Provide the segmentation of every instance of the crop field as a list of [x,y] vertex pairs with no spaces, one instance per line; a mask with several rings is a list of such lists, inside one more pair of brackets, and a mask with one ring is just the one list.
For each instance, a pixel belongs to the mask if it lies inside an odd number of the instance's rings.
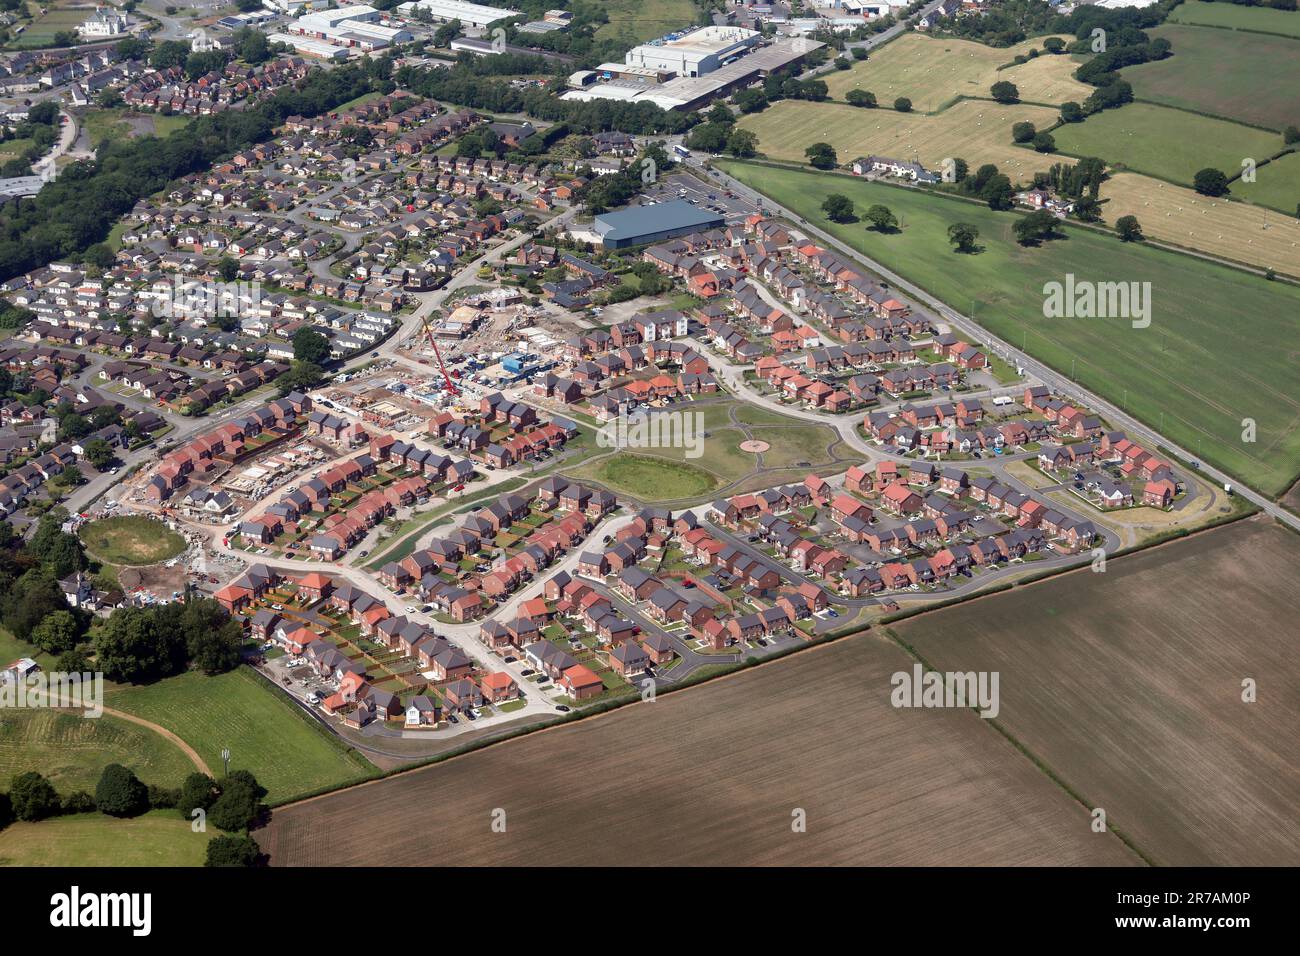
[[55,3],[51,3],[46,6],[46,12],[42,15],[37,15],[28,25],[26,30],[16,37],[12,37],[6,47],[17,48],[51,45],[56,34],[63,31],[73,32],[89,18],[93,12],[93,8],[89,6],[74,8],[63,7]]
[[38,771],[47,777],[63,795],[80,789],[93,793],[103,768],[110,763],[120,763],[132,769],[145,783],[177,788],[186,775],[194,771],[194,765],[176,745],[149,729],[109,715],[93,718],[47,709],[25,708],[6,708],[0,712],[0,783],[6,787],[13,776],[28,771]]
[[1016,83],[1022,100],[1055,105],[1068,100],[1082,101],[1091,90],[1071,76],[1078,65],[1066,56],[1043,55],[1030,62],[1001,71],[997,68],[1011,63],[1015,56],[1041,46],[1043,38],[1035,38],[1009,48],[995,48],[975,42],[949,38],[937,39],[909,32],[870,54],[867,61],[856,62],[848,71],[833,71],[822,76],[832,97],[841,101],[849,90],[858,88],[873,92],[882,106],[890,106],[897,97],[908,97],[917,111],[934,112],[960,96],[989,98],[991,84],[1004,79]]
[[1230,177],[1241,171],[1243,158],[1252,157],[1258,160],[1274,155],[1283,148],[1282,138],[1278,135],[1238,124],[1145,103],[1130,103],[1122,108],[1094,114],[1081,123],[1066,124],[1053,132],[1059,151],[1073,155],[1102,157],[1111,167],[1120,164],[1129,169],[1191,185],[1195,172],[1206,167],[1221,169]]
[[[1294,651],[1294,569],[1300,560],[1300,537],[1269,522],[1249,520],[1111,562],[1104,574],[1076,573],[905,621],[892,630],[938,671],[994,670],[1000,674],[1000,724],[1092,806],[1105,808],[1108,820],[1156,864],[1177,866],[1300,865],[1300,829],[1294,808],[1300,804],[1300,735],[1300,663]],[[1258,701],[1242,702],[1244,678],[1258,681]]]
[[154,810],[133,819],[117,819],[98,813],[87,813],[49,819],[36,823],[14,823],[0,832],[0,866],[120,867],[141,866],[203,866],[207,842],[218,833],[214,828],[205,833],[195,833],[177,810]]
[[1276,10],[1262,7],[1247,7],[1221,2],[1204,2],[1200,0],[1185,0],[1170,13],[1169,20],[1174,22],[1224,28],[1240,31],[1256,31],[1300,38],[1300,17],[1293,11]]
[[340,786],[368,777],[375,769],[356,753],[344,750],[334,737],[315,725],[248,668],[242,667],[231,672],[211,677],[193,671],[149,685],[116,688],[106,693],[106,705],[165,726],[195,749],[216,774],[222,766],[221,750],[227,746],[231,751],[230,769],[249,769],[269,791],[267,801],[274,803],[329,786]]
[[[522,738],[438,765],[279,810],[257,838],[275,865],[459,865],[797,865],[830,864],[897,865],[1126,865],[1140,862],[1111,834],[1091,834],[1086,811],[970,710],[896,710],[889,702],[891,674],[912,667],[904,652],[871,636],[859,635],[701,686]],[[791,832],[795,809],[806,812],[807,833]],[[506,811],[506,833],[490,829],[495,808]],[[809,707],[810,686],[834,706]]]
[[760,151],[777,160],[806,163],[804,150],[814,142],[828,142],[835,148],[839,161],[846,164],[860,156],[877,154],[918,161],[930,169],[940,168],[944,158],[964,157],[972,169],[985,162],[993,162],[1014,181],[1030,181],[1034,172],[1048,169],[1055,162],[1072,162],[1069,157],[1044,156],[1014,145],[1010,128],[1018,121],[1029,121],[1043,129],[1056,120],[1056,110],[1047,107],[1024,105],[1004,106],[988,102],[965,100],[935,115],[905,114],[889,109],[866,110],[839,104],[780,101],[760,113],[743,116],[737,125],[758,135]]
[[[930,193],[863,181],[850,177],[723,160],[719,166],[905,278],[966,313],[994,332],[1114,402],[1183,446],[1271,495],[1290,487],[1300,469],[1300,354],[1283,343],[1294,343],[1294,316],[1300,313],[1300,290],[1185,255],[1118,241],[1111,236],[1066,226],[1066,238],[1029,249],[1016,244],[1012,232],[1015,216]],[[1151,282],[1152,325],[1138,330],[1125,319],[1044,319],[1044,283],[1063,282],[1066,274],[1092,281]],[[883,236],[855,224],[829,224],[819,206],[832,191],[850,197],[860,209],[877,202],[888,206],[905,222],[901,233]],[[948,226],[960,220],[977,226],[983,251],[957,260],[945,237]],[[1256,419],[1257,442],[1242,443],[1242,418]]]
[[[1148,32],[1171,41],[1175,55],[1160,61],[1125,68],[1121,75],[1133,85],[1137,98],[1176,107],[1196,110],[1280,131],[1290,124],[1300,125],[1300,105],[1294,91],[1300,87],[1300,39],[1166,23]],[[1233,16],[1276,12],[1218,3],[1208,5]],[[1281,14],[1300,29],[1300,14]],[[1185,8],[1185,4],[1175,9],[1175,16]],[[1132,104],[1118,110],[1124,114]]]
[[185,540],[181,535],[169,529],[160,521],[140,516],[119,516],[90,522],[80,529],[79,535],[89,551],[98,557],[115,565],[151,565],[179,555],[185,549]]
[[[1289,275],[1300,275],[1300,220],[1262,207],[1203,196],[1191,189],[1161,182],[1133,173],[1117,173],[1102,186],[1102,197],[1109,201],[1102,207],[1105,220],[1112,224],[1122,215],[1135,214],[1148,236],[1238,261],[1266,266]],[[1249,187],[1234,182],[1231,191],[1233,195],[1243,194]],[[1260,185],[1265,182],[1266,165],[1259,170]],[[1288,163],[1290,169],[1300,173],[1300,164]]]

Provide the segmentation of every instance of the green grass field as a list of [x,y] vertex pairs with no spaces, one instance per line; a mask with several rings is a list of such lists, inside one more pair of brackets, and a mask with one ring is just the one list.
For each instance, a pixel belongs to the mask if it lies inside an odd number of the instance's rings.
[[606,0],[601,5],[608,17],[608,22],[597,29],[595,35],[599,39],[618,39],[631,45],[656,38],[671,32],[694,25],[698,17],[698,9],[692,0],[656,0],[649,2],[642,0]]
[[344,750],[337,739],[312,723],[250,669],[244,667],[212,678],[193,671],[146,686],[114,688],[106,693],[107,706],[144,718],[171,730],[193,747],[216,773],[220,774],[222,747],[231,749],[230,769],[249,769],[269,791],[267,802],[280,802],[315,790],[351,783],[371,775],[375,769],[356,753]]
[[46,775],[62,795],[81,789],[93,793],[103,768],[110,763],[119,763],[131,768],[145,783],[177,788],[186,775],[194,771],[194,765],[176,745],[149,729],[109,715],[93,718],[84,718],[70,713],[34,708],[0,710],[0,786],[7,788],[9,780],[17,774],[34,770]]
[[[1065,238],[1033,249],[1017,245],[1011,233],[1016,216],[940,196],[832,175],[727,160],[719,166],[969,315],[998,335],[1081,382],[1190,450],[1269,494],[1281,494],[1300,470],[1300,353],[1296,352],[1294,318],[1300,311],[1300,290],[1179,254],[1120,242],[1113,237],[1069,226]],[[1138,330],[1122,319],[1044,319],[1044,283],[1063,280],[1068,272],[1082,280],[1151,282],[1152,325]],[[889,206],[906,223],[901,233],[883,236],[856,225],[827,224],[819,206],[832,191],[849,196],[861,208],[876,202]],[[972,222],[980,231],[981,254],[959,257],[946,242],[946,228],[955,221]],[[1240,441],[1245,417],[1257,422],[1257,442],[1247,445]]]
[[[1125,68],[1121,75],[1134,86],[1136,98],[1181,108],[1196,110],[1280,131],[1290,124],[1300,124],[1300,105],[1294,92],[1300,85],[1300,40],[1282,37],[1168,23],[1149,31],[1150,36],[1168,39],[1175,54],[1164,60]],[[1274,12],[1216,3],[1202,6],[1216,7],[1232,15]],[[1300,14],[1281,14],[1300,26]],[[1126,113],[1131,105],[1117,112]]]
[[1199,0],[1186,0],[1171,12],[1168,19],[1173,22],[1225,28],[1241,31],[1256,31],[1300,38],[1300,16],[1297,12],[1258,7],[1246,7],[1224,2],[1203,2]]
[[15,823],[0,832],[0,865],[13,866],[115,867],[148,866],[203,866],[207,842],[220,831],[211,828],[205,833],[193,833],[177,810],[155,810],[134,819],[116,819],[97,813],[80,814],[32,823]]
[[1256,182],[1248,183],[1238,180],[1230,184],[1230,191],[1232,195],[1255,204],[1266,206],[1294,216],[1300,203],[1300,153],[1292,152],[1256,169]]
[[1112,166],[1120,164],[1130,169],[1191,186],[1196,171],[1213,166],[1231,176],[1241,171],[1243,158],[1251,157],[1259,161],[1280,151],[1284,147],[1281,136],[1241,125],[1178,110],[1142,103],[1131,103],[1122,108],[1094,114],[1083,122],[1064,125],[1053,132],[1059,151],[1076,156],[1099,156]]
[[618,492],[626,493],[643,501],[666,501],[698,497],[707,494],[723,483],[713,474],[686,461],[671,461],[661,457],[622,452],[593,464],[592,468],[583,470],[584,474]]
[[87,549],[96,556],[115,565],[152,565],[179,555],[185,548],[185,540],[181,535],[169,529],[159,521],[141,516],[119,516],[91,522],[81,527],[80,536]]

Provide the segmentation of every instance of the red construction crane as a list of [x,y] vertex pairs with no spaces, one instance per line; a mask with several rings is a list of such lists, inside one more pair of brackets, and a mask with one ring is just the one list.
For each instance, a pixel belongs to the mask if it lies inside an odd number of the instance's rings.
[[456,396],[460,395],[460,390],[455,384],[448,372],[438,349],[435,338],[427,322],[426,318],[422,316],[421,321],[440,368],[442,374],[448,391],[451,395]]

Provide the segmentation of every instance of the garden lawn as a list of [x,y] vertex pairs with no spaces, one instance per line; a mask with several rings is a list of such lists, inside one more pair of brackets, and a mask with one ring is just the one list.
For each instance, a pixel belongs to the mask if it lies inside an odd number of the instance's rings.
[[230,769],[249,769],[268,790],[267,802],[277,803],[320,789],[345,785],[371,776],[376,770],[361,756],[345,749],[334,736],[318,726],[252,670],[244,666],[213,678],[193,671],[149,685],[114,688],[106,694],[108,706],[155,722],[177,734],[198,752],[214,773],[221,774],[223,746],[231,750]]
[[[1017,345],[1115,403],[1186,448],[1268,494],[1281,494],[1300,470],[1300,355],[1282,343],[1295,343],[1295,316],[1300,313],[1300,290],[1191,257],[1137,245],[1077,227],[1066,227],[1066,238],[1035,248],[1020,247],[1011,236],[1016,216],[939,195],[837,176],[724,160],[719,166],[966,314],[1012,344]],[[1068,272],[1078,280],[1151,282],[1152,325],[1138,330],[1122,319],[1047,319],[1043,317],[1044,283],[1063,280]],[[831,192],[845,193],[860,207],[882,202],[904,217],[906,225],[899,234],[883,236],[856,225],[829,225],[819,207]],[[981,253],[959,257],[946,242],[946,228],[957,220],[972,223],[980,230]],[[1245,417],[1257,423],[1257,442],[1244,445],[1241,438]]]

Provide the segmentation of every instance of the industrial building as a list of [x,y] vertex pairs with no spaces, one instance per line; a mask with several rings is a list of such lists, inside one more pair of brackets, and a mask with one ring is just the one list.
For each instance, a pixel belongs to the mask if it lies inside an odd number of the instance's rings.
[[669,73],[652,67],[636,65],[603,64],[594,71],[579,71],[570,78],[569,85],[574,88],[562,95],[562,99],[584,101],[598,99],[611,99],[635,103],[650,102],[666,110],[692,110],[744,88],[776,71],[796,65],[810,53],[825,46],[821,41],[782,39],[765,45],[748,48],[746,53],[703,76],[678,76],[671,79]]
[[289,46],[302,55],[315,57],[327,60],[342,60],[348,57],[348,47],[340,46],[307,36],[282,33],[272,33],[267,38],[270,43],[283,43]]
[[414,16],[416,10],[428,11],[435,20],[446,21],[458,20],[465,25],[478,28],[485,27],[502,20],[521,15],[520,11],[488,6],[457,0],[415,0],[415,2],[406,2],[399,5],[396,10],[407,16]]
[[723,227],[725,223],[723,216],[692,204],[683,199],[651,205],[636,207],[595,216],[592,228],[605,248],[612,249],[653,243],[699,231]]
[[683,34],[677,34],[634,47],[625,54],[625,63],[630,66],[669,72],[684,77],[698,77],[715,71],[758,44],[763,36],[756,31],[735,27],[717,25],[701,27]]

